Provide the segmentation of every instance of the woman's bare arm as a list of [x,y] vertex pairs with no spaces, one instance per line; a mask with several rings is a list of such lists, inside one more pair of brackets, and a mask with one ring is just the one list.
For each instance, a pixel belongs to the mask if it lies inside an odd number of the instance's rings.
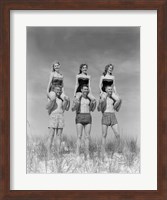
[[99,85],[100,93],[102,93],[102,83],[103,77],[101,75]]
[[52,71],[49,78],[49,80],[47,88],[47,95],[48,95],[50,87],[52,81],[53,75]]
[[91,85],[90,84],[91,76],[89,76],[89,83],[88,85],[89,89],[90,94],[91,92]]
[[78,76],[76,76],[76,80],[74,92],[74,98],[76,96],[76,92],[78,87]]

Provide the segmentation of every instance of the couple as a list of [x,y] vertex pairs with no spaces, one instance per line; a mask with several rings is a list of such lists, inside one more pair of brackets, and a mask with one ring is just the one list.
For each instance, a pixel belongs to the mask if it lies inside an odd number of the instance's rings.
[[[76,111],[76,117],[75,122],[76,120],[77,134],[77,152],[76,152],[79,156],[80,152],[81,140],[84,129],[85,135],[85,143],[86,155],[88,159],[89,157],[89,149],[90,135],[92,120],[91,114],[90,113],[94,111],[96,106],[96,102],[92,100],[88,97],[89,91],[89,89],[87,85],[83,85],[81,89],[82,96],[81,94],[79,101],[78,100],[74,101],[72,108],[72,111]],[[48,155],[50,155],[52,143],[54,138],[55,133],[57,138],[56,141],[56,146],[58,154],[60,153],[61,142],[61,138],[64,125],[64,117],[63,115],[64,111],[69,109],[69,103],[68,99],[66,99],[62,100],[60,96],[61,96],[61,89],[58,85],[55,88],[55,99],[52,100],[48,102],[47,108],[50,114],[49,125],[49,131],[50,129],[49,137],[47,145]],[[115,114],[115,108],[114,108],[118,102],[114,102],[112,98],[112,87],[107,85],[106,90],[107,96],[105,100],[104,99],[100,99],[99,101],[98,110],[102,112],[102,153],[104,156],[105,152],[105,148],[107,132],[109,126],[111,126],[119,144],[120,140],[120,136],[118,130],[118,125]]]

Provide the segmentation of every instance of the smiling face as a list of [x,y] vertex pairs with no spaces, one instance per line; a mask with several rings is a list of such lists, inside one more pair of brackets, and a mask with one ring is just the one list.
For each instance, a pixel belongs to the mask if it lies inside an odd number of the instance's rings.
[[106,93],[110,96],[112,93],[112,87],[111,86],[107,86],[106,89]]
[[112,74],[113,70],[113,66],[111,64],[108,68],[107,72],[108,74]]
[[89,92],[89,90],[87,86],[83,86],[83,88],[81,90],[83,96],[87,96]]
[[85,74],[86,74],[88,69],[87,65],[83,65],[81,69],[81,72]]
[[60,96],[62,91],[60,87],[59,86],[55,86],[54,91],[57,97],[58,96],[59,97]]
[[55,63],[53,66],[53,71],[55,71],[59,73],[60,68],[60,64],[59,63]]

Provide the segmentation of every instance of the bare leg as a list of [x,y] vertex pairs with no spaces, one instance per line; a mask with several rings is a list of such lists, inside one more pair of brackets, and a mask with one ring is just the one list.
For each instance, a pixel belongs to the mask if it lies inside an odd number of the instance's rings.
[[81,92],[77,92],[76,95],[75,100],[78,100],[79,102],[79,100],[82,95],[82,93]]
[[118,95],[116,95],[113,91],[112,96],[112,97],[115,101],[114,105],[114,109],[118,112],[121,106],[122,102],[122,101]]
[[51,154],[51,149],[54,137],[55,131],[55,129],[54,128],[50,128],[49,130],[49,134],[46,146],[48,155],[49,158]]
[[100,97],[102,101],[106,100],[107,96],[107,94],[108,93],[105,92],[101,93]]
[[57,130],[56,128],[56,143],[57,153],[60,154],[61,143],[62,139],[62,133],[63,129],[62,128],[58,128]]
[[46,105],[46,109],[49,110],[51,110],[53,108],[54,104],[54,100],[52,100],[48,99],[48,101]]
[[115,135],[116,139],[116,148],[117,152],[120,152],[120,136],[118,128],[118,124],[116,124],[112,126],[112,129]]
[[76,125],[77,131],[77,149],[76,152],[78,156],[80,153],[81,139],[82,138],[83,126],[83,125],[79,123]]
[[103,157],[105,153],[106,139],[108,127],[107,125],[102,125],[102,153]]
[[90,138],[91,124],[88,124],[84,126],[85,136],[85,143],[86,155],[89,156],[89,148]]
[[91,100],[90,105],[90,111],[94,112],[93,111],[95,110],[96,106],[96,100],[94,99],[95,100]]

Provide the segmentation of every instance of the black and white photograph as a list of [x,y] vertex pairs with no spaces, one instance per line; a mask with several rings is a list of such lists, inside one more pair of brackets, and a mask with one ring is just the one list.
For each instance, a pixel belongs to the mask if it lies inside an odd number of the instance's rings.
[[101,26],[97,27],[93,26],[56,27],[42,26],[28,26],[26,29],[26,174],[55,174],[60,173],[87,174],[102,173],[115,174],[139,174],[141,168],[140,164],[141,140],[141,126],[140,115],[141,115],[140,98],[140,27],[123,27]]

